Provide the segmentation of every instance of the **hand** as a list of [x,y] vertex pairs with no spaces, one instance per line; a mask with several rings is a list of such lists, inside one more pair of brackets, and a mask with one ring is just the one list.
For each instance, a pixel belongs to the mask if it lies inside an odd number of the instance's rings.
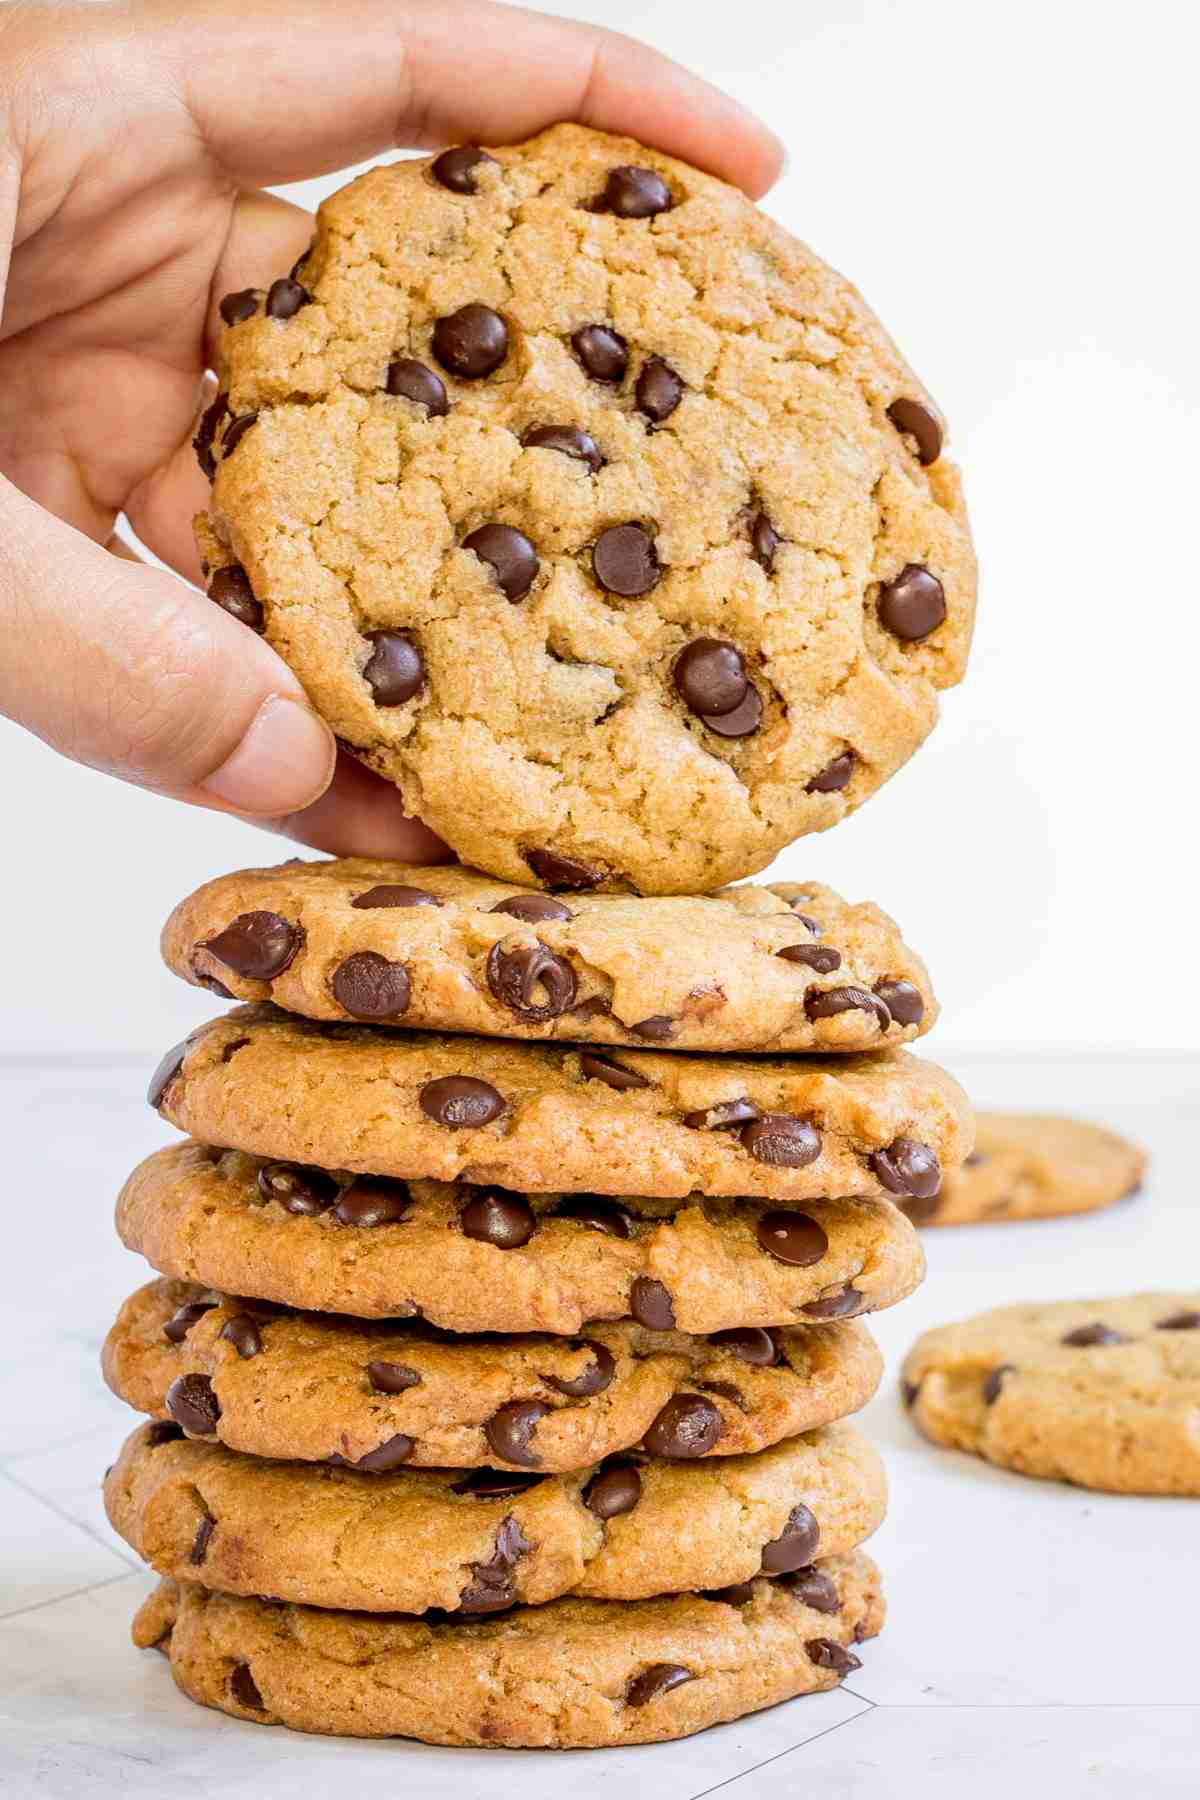
[[215,305],[228,290],[267,285],[308,246],[311,218],[261,189],[349,165],[391,147],[517,141],[562,118],[635,134],[760,194],[779,170],[778,143],[735,104],[649,49],[614,34],[478,0],[94,0],[83,4],[7,5],[0,15],[0,281],[8,268],[0,325],[0,709],[76,760],[194,804],[240,813],[324,850],[433,860],[446,854],[438,839],[403,813],[395,790],[337,752],[328,728],[308,707],[298,681],[267,644],[186,583],[143,564],[112,537],[122,510],[144,544],[189,583],[201,579],[189,522],[208,500],[189,442],[214,344]]

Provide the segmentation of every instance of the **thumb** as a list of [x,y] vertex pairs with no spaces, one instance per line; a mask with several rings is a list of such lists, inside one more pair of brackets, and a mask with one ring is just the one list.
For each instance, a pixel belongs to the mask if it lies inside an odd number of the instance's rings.
[[0,478],[0,710],[79,762],[198,805],[255,816],[290,815],[322,795],[334,774],[335,746],[330,729],[311,711],[296,677],[258,635],[208,598],[167,574],[112,556]]

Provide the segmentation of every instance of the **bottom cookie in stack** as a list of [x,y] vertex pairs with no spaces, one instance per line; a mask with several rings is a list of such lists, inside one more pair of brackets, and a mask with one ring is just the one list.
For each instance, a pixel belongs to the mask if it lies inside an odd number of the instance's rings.
[[181,1691],[202,1704],[245,1719],[309,1732],[359,1737],[404,1736],[444,1745],[567,1748],[645,1743],[678,1738],[801,1695],[831,1688],[861,1665],[851,1646],[879,1632],[885,1613],[876,1568],[867,1555],[853,1551],[773,1580],[757,1579],[725,1592],[676,1594],[624,1603],[570,1598],[509,1611],[483,1622],[320,1609],[257,1597],[236,1597],[166,1578],[136,1615],[134,1641],[165,1653]]

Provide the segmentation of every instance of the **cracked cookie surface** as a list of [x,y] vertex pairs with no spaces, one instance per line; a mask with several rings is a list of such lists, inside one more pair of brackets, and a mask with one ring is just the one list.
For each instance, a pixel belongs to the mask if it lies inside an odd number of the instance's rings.
[[577,1334],[590,1320],[632,1317],[650,1329],[674,1329],[698,1335],[753,1325],[767,1327],[835,1321],[895,1304],[917,1287],[926,1265],[917,1232],[894,1204],[879,1199],[809,1199],[799,1211],[735,1200],[676,1203],[640,1196],[614,1201],[589,1194],[534,1194],[425,1181],[397,1184],[182,1143],[152,1154],[127,1179],[117,1204],[117,1228],[123,1242],[167,1276],[311,1310],[397,1320],[420,1315],[438,1327],[458,1332]]
[[355,1466],[391,1445],[406,1467],[464,1468],[489,1466],[569,1472],[635,1446],[668,1459],[744,1454],[854,1413],[873,1395],[883,1364],[866,1327],[850,1321],[803,1329],[742,1329],[711,1339],[648,1329],[631,1320],[593,1324],[585,1340],[542,1335],[456,1337],[422,1325],[297,1313],[164,1278],[140,1289],[125,1302],[104,1346],[103,1369],[111,1390],[140,1411],[194,1429],[196,1393],[204,1395],[204,1434],[239,1452],[278,1459],[327,1460],[334,1455]]
[[[528,143],[479,157],[466,184],[447,185],[425,159],[371,170],[323,204],[310,254],[268,292],[227,296],[219,354],[220,393],[196,440],[214,490],[197,530],[213,599],[269,638],[342,740],[469,862],[513,882],[698,893],[761,868],[792,838],[835,824],[902,766],[935,724],[938,691],[962,679],[974,617],[974,563],[957,470],[941,452],[944,427],[934,406],[852,286],[723,182],[629,141],[562,124]],[[630,168],[658,194],[651,208],[613,194]]]
[[754,1581],[743,1596],[717,1600],[698,1593],[625,1603],[565,1599],[470,1625],[331,1611],[213,1593],[193,1583],[164,1580],[138,1611],[132,1632],[135,1645],[163,1652],[178,1686],[193,1700],[243,1719],[310,1732],[360,1737],[398,1736],[451,1745],[567,1748],[654,1742],[678,1738],[794,1697],[833,1687],[860,1665],[852,1647],[882,1629],[884,1610],[877,1569],[867,1555],[857,1552],[826,1559],[792,1577]]
[[1009,1306],[923,1334],[909,1353],[903,1367],[904,1394],[918,1428],[936,1442],[971,1452],[1017,1472],[1120,1493],[1200,1495],[1200,1291]]
[[166,1119],[207,1143],[327,1167],[395,1177],[496,1183],[514,1189],[792,1199],[836,1195],[927,1196],[940,1186],[942,1168],[958,1166],[973,1145],[973,1119],[966,1097],[950,1075],[904,1050],[840,1057],[719,1058],[646,1050],[608,1051],[307,1021],[263,1004],[236,1008],[196,1031],[162,1059],[148,1097]]
[[1137,1192],[1148,1160],[1139,1146],[1092,1122],[1047,1115],[980,1111],[977,1115],[976,1147],[960,1168],[947,1173],[940,1193],[927,1200],[911,1200],[904,1203],[909,1216],[920,1226],[1016,1221],[1095,1211]]
[[289,1012],[323,1020],[365,1019],[377,1023],[496,1036],[637,1045],[656,1041],[684,1051],[868,1051],[909,1041],[933,1027],[938,1013],[927,971],[887,915],[870,903],[850,905],[820,883],[749,885],[698,898],[580,894],[560,900],[458,867],[423,868],[359,858],[240,871],[210,882],[176,907],[163,932],[163,958],[182,979],[246,1000],[271,1000]]
[[851,1551],[878,1527],[887,1504],[884,1470],[874,1446],[847,1424],[826,1427],[748,1456],[690,1462],[624,1457],[582,1471],[555,1475],[398,1469],[375,1473],[324,1464],[267,1461],[187,1438],[173,1425],[149,1424],[131,1434],[105,1480],[105,1504],[113,1527],[157,1572],[225,1592],[269,1595],[306,1604],[379,1612],[487,1614],[520,1603],[537,1604],[568,1594],[627,1601],[686,1589],[719,1587],[807,1566],[815,1557]]

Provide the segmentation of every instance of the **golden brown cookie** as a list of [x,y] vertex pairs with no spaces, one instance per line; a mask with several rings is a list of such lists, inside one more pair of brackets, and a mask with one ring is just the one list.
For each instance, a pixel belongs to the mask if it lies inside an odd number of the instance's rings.
[[926,1265],[917,1233],[895,1206],[881,1199],[808,1200],[801,1209],[734,1200],[668,1201],[626,1196],[620,1203],[590,1194],[521,1194],[489,1187],[369,1179],[183,1143],[158,1151],[132,1172],[117,1202],[117,1228],[123,1242],[164,1274],[205,1286],[312,1310],[396,1320],[418,1316],[449,1331],[576,1334],[590,1320],[632,1317],[647,1328],[705,1335],[730,1328],[825,1323],[895,1304],[918,1285]]
[[585,1340],[542,1335],[459,1337],[416,1323],[383,1322],[288,1311],[260,1301],[229,1298],[189,1283],[159,1279],[129,1296],[105,1342],[102,1367],[111,1390],[140,1411],[195,1429],[197,1403],[203,1401],[203,1433],[232,1449],[257,1456],[370,1465],[382,1452],[412,1466],[466,1468],[493,1465],[566,1472],[634,1447],[668,1459],[743,1454],[855,1413],[874,1393],[883,1365],[866,1326],[852,1322],[770,1331],[752,1327],[704,1338],[647,1329],[630,1320],[592,1325]]
[[368,1022],[505,1037],[568,1040],[706,1051],[857,1051],[910,1041],[934,1025],[938,1011],[924,963],[904,944],[893,921],[872,904],[850,905],[819,884],[748,885],[701,898],[576,895],[563,901],[458,867],[423,868],[362,858],[241,871],[212,881],[176,907],[163,932],[163,958],[182,979],[245,1000],[266,1000],[308,1018]]
[[942,454],[942,418],[855,290],[730,186],[633,142],[563,124],[522,145],[494,150],[449,186],[428,159],[375,168],[323,204],[312,249],[291,276],[223,300],[219,396],[202,421],[196,448],[214,489],[199,535],[212,597],[279,650],[339,737],[470,863],[517,883],[697,894],[762,867],[792,838],[837,823],[903,764],[935,724],[938,691],[962,679],[974,616],[975,568],[957,470]]
[[861,1665],[852,1647],[882,1629],[884,1610],[876,1566],[861,1552],[829,1559],[775,1581],[758,1580],[722,1597],[693,1594],[624,1603],[566,1599],[472,1623],[330,1611],[213,1593],[194,1583],[164,1580],[140,1608],[132,1627],[135,1645],[162,1650],[179,1687],[193,1700],[244,1719],[306,1731],[358,1737],[404,1736],[447,1745],[567,1748],[660,1741],[685,1735],[803,1694],[833,1687]]
[[582,1048],[310,1022],[262,1005],[238,1008],[200,1028],[164,1058],[151,1083],[149,1099],[173,1124],[206,1142],[265,1156],[396,1177],[495,1183],[522,1190],[806,1199],[817,1195],[929,1195],[940,1185],[942,1167],[956,1166],[971,1148],[974,1124],[965,1096],[950,1075],[904,1051],[840,1058],[718,1058],[649,1051],[596,1052]]
[[[537,1604],[567,1594],[621,1600],[742,1582],[762,1572],[777,1574],[856,1547],[878,1527],[886,1506],[885,1474],[874,1446],[848,1425],[832,1425],[747,1456],[692,1462],[627,1457],[568,1474],[380,1468],[376,1473],[326,1464],[268,1461],[184,1437],[175,1424],[146,1424],[132,1433],[105,1480],[105,1503],[112,1526],[157,1572],[231,1593],[266,1594],[306,1604],[373,1611],[489,1613],[519,1602]],[[204,1400],[194,1396],[193,1423],[203,1423]]]
[[902,1203],[913,1222],[925,1226],[1025,1220],[1098,1210],[1138,1191],[1147,1159],[1141,1148],[1094,1123],[1049,1115],[978,1112],[975,1148],[960,1168],[946,1173],[940,1193],[926,1200],[910,1199]]
[[936,1442],[966,1450],[1018,1472],[1120,1493],[1200,1495],[1200,1293],[1193,1291],[1008,1306],[924,1334],[909,1353],[903,1368],[904,1394],[919,1428]]

